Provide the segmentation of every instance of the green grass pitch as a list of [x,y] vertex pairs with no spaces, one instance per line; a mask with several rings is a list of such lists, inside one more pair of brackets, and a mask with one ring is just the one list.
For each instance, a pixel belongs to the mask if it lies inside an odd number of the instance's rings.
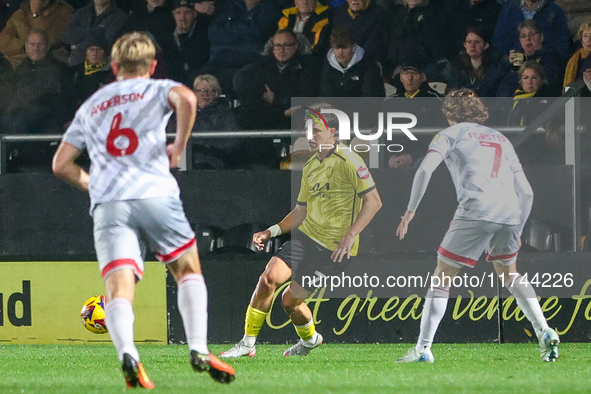
[[[236,380],[229,385],[219,385],[206,374],[195,374],[188,363],[188,352],[185,346],[166,346],[144,345],[139,347],[146,370],[156,386],[153,393],[307,393],[509,393],[589,393],[591,389],[591,344],[560,344],[560,360],[554,363],[544,363],[540,361],[536,344],[436,344],[433,348],[435,364],[395,364],[394,359],[405,354],[411,344],[325,344],[304,358],[282,357],[286,345],[257,345],[257,356],[253,358],[246,357],[230,361],[236,370]],[[73,346],[43,345],[0,345],[0,393],[120,393],[132,390],[126,389],[113,348],[107,345]],[[229,345],[211,345],[210,350],[217,354],[227,349]]]

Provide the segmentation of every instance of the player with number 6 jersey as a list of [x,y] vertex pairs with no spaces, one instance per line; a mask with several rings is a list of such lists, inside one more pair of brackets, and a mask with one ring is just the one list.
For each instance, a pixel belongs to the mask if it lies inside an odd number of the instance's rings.
[[520,237],[532,207],[533,192],[513,147],[509,140],[499,132],[483,125],[488,118],[488,110],[472,90],[462,89],[451,92],[443,101],[442,110],[450,126],[435,136],[425,157],[415,175],[407,209],[395,233],[400,239],[404,238],[434,171],[445,160],[457,192],[458,206],[451,224],[438,250],[436,267],[431,277],[439,279],[438,285],[430,287],[425,298],[417,344],[397,362],[435,362],[431,347],[436,331],[445,313],[453,279],[463,267],[474,267],[483,252],[487,251],[487,260],[492,262],[499,279],[514,297],[519,307],[531,323],[539,340],[541,360],[554,362],[558,357],[559,336],[548,325],[531,284],[517,272],[516,259],[521,244]]
[[116,201],[143,199],[158,197],[179,197],[179,188],[169,169],[169,162],[166,151],[166,142],[165,127],[173,111],[168,101],[167,95],[170,90],[182,85],[171,80],[125,79],[107,85],[93,94],[78,110],[74,119],[64,136],[63,141],[81,149],[87,148],[91,161],[89,190],[92,206],[111,201]]
[[[194,233],[185,215],[179,196],[179,186],[169,170],[177,166],[189,139],[196,115],[197,99],[190,89],[174,81],[150,79],[157,65],[155,44],[147,33],[133,32],[121,36],[112,47],[111,64],[117,80],[96,92],[81,106],[65,134],[53,160],[53,172],[70,184],[90,193],[95,248],[108,299],[105,309],[106,321],[112,341],[117,351],[125,381],[128,387],[155,388],[140,361],[139,353],[134,343],[134,314],[133,305],[136,283],[142,278],[144,271],[144,251],[146,246],[165,264],[177,283],[178,308],[182,318],[190,354],[190,363],[197,372],[207,371],[213,379],[221,383],[230,383],[234,378],[234,369],[209,353],[207,345],[207,290],[202,273]],[[177,114],[177,127],[174,142],[166,146],[165,126],[173,111]],[[91,160],[90,175],[74,162],[83,149],[87,149]]]

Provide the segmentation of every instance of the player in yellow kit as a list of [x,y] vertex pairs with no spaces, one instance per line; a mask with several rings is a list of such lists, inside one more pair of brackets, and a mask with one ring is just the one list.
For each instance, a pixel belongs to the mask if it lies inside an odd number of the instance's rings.
[[[305,356],[314,348],[322,344],[323,337],[316,332],[311,311],[301,296],[310,292],[310,283],[302,283],[302,276],[314,277],[317,271],[325,275],[341,272],[345,264],[343,257],[349,258],[357,254],[360,233],[370,222],[382,204],[374,182],[363,160],[335,138],[339,122],[334,114],[324,114],[325,123],[314,123],[313,135],[308,144],[314,154],[304,166],[301,184],[296,206],[281,222],[253,235],[253,240],[260,250],[270,238],[292,231],[291,239],[271,258],[259,280],[248,307],[245,320],[245,333],[243,339],[231,349],[223,353],[220,357],[254,356],[256,352],[256,338],[269,312],[276,289],[291,278],[291,282],[282,295],[282,306],[290,317],[300,338],[299,342],[284,352],[285,356]],[[317,111],[331,106],[323,103],[315,105],[311,109]]]

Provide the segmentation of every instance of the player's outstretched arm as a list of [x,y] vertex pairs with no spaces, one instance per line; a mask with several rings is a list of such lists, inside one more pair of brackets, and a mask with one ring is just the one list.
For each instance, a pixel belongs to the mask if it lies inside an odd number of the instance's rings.
[[521,234],[531,211],[531,208],[533,204],[533,191],[523,171],[518,171],[514,176],[515,189],[518,197],[518,202],[520,209],[520,228],[519,234]]
[[443,160],[443,156],[439,152],[431,151],[427,153],[427,154],[415,174],[412,186],[408,207],[397,229],[396,234],[402,241],[408,231],[408,227],[414,216],[420,202],[426,190],[432,174]]
[[169,91],[168,96],[169,105],[174,109],[177,119],[176,137],[173,143],[167,146],[167,152],[170,162],[170,167],[174,168],[178,167],[182,153],[185,149],[194,124],[197,112],[197,99],[195,95],[190,89],[185,86],[176,86]]
[[292,227],[297,228],[302,223],[305,218],[307,213],[307,209],[305,205],[297,204],[295,208],[280,222],[263,231],[253,234],[253,242],[257,247],[258,251],[263,250],[265,242],[271,238],[278,236],[285,233],[291,232]]
[[374,189],[360,197],[363,199],[363,204],[357,218],[347,233],[343,238],[331,256],[332,262],[341,262],[344,256],[346,256],[348,260],[351,256],[351,251],[356,235],[362,232],[382,206],[382,202],[377,189]]
[[74,162],[77,157],[81,154],[81,150],[66,142],[61,142],[53,158],[52,167],[53,173],[58,177],[64,180],[74,186],[84,191],[88,192],[89,174]]

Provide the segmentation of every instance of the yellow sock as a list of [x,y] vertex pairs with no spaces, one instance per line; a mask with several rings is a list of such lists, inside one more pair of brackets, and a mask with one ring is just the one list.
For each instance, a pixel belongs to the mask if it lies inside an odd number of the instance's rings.
[[313,320],[304,325],[300,326],[298,326],[294,325],[296,331],[299,336],[304,340],[309,340],[313,337],[316,332],[315,326]]
[[263,312],[254,308],[249,305],[247,309],[245,321],[245,334],[248,336],[252,336],[256,337],[258,334],[269,312]]

